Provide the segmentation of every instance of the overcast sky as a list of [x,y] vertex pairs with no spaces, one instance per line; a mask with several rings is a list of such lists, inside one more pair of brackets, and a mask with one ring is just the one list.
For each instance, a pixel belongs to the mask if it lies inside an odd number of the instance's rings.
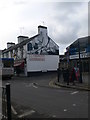
[[43,2],[41,2],[37,0],[39,2],[35,2],[35,0],[33,0],[33,2],[30,1],[32,0],[0,0],[0,49],[8,48],[7,47],[7,42],[13,42],[17,43],[17,37],[20,35],[24,35],[30,37],[36,35],[38,32],[38,28],[37,30],[38,25],[42,25],[47,26],[48,30],[48,34],[60,47],[60,54],[63,54],[65,50],[65,48],[69,45],[74,41],[80,37],[83,37],[88,35],[88,0],[79,0],[79,3],[78,0],[63,0],[63,2],[60,0],[48,0],[48,2],[45,2],[42,0]]

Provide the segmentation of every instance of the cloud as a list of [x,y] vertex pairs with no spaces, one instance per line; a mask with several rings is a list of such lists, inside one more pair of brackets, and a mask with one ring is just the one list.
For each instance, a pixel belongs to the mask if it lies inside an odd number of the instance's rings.
[[69,44],[78,38],[78,37],[87,35],[88,19],[88,12],[87,5],[89,4],[85,3],[80,3],[77,2],[73,3],[58,3],[57,5],[57,3],[53,6],[54,10],[52,17],[52,20],[53,26],[51,26],[51,32],[50,32],[51,34],[55,39],[58,43],[64,45],[64,44],[68,45]]
[[[88,3],[82,2],[31,2],[28,0],[11,0],[13,1],[8,0],[6,1],[11,1],[7,4],[4,4],[4,6],[1,6],[2,11],[0,11],[1,20],[0,21],[0,38],[3,42],[2,41],[4,47],[6,46],[5,44],[10,41],[15,42],[16,42],[16,40],[17,36],[21,34],[20,29],[21,27],[25,28],[22,30],[23,35],[26,35],[30,37],[36,34],[37,34],[37,28],[40,24],[48,27],[48,34],[55,42],[59,44],[60,48],[60,53],[63,53],[65,48],[66,47],[75,40],[79,37],[85,36],[87,35],[88,19]],[[44,21],[44,25],[43,22],[42,21]]]

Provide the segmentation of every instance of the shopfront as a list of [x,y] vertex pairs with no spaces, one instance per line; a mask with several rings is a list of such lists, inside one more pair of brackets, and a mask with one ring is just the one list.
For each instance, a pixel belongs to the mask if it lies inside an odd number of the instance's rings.
[[[90,58],[88,53],[88,56],[85,56],[80,58],[81,64],[81,68],[82,72],[90,72]],[[78,55],[73,56],[75,55],[72,56],[74,57],[70,56],[70,65],[72,66],[77,65],[75,66],[79,67],[79,59]],[[82,55],[81,54],[81,56],[82,56]]]

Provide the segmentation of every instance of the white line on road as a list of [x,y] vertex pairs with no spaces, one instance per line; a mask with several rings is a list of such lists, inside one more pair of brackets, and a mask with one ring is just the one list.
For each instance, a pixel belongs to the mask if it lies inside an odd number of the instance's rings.
[[64,109],[64,112],[68,111],[66,110],[68,109]]
[[56,115],[51,116],[54,118],[56,118]]
[[32,111],[29,111],[18,116],[20,118],[30,115],[31,115],[36,112],[34,110],[30,110]]
[[74,108],[76,105],[77,104],[73,104]]
[[13,106],[11,106],[11,108],[14,114],[17,115],[17,113]]
[[35,88],[39,88],[33,84],[35,84],[36,83],[32,83],[32,86]]
[[25,86],[27,87],[31,87],[38,88],[36,85],[38,84],[36,83],[31,83]]
[[37,87],[33,85],[34,88],[39,88]]
[[78,93],[80,91],[74,91],[76,92],[72,92],[71,95]]

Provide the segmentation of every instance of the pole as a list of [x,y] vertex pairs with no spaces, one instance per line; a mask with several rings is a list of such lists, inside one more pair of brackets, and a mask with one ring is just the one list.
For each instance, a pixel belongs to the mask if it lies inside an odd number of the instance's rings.
[[10,91],[10,84],[8,82],[6,85],[6,91],[7,103],[7,116],[8,120],[11,120],[11,104]]
[[80,44],[78,39],[78,46],[79,58],[79,65],[80,77],[79,82],[82,83],[82,72],[81,67],[81,63],[80,50]]
[[60,77],[59,73],[60,75],[59,69],[58,67],[57,72],[57,78],[59,83],[59,77]]

